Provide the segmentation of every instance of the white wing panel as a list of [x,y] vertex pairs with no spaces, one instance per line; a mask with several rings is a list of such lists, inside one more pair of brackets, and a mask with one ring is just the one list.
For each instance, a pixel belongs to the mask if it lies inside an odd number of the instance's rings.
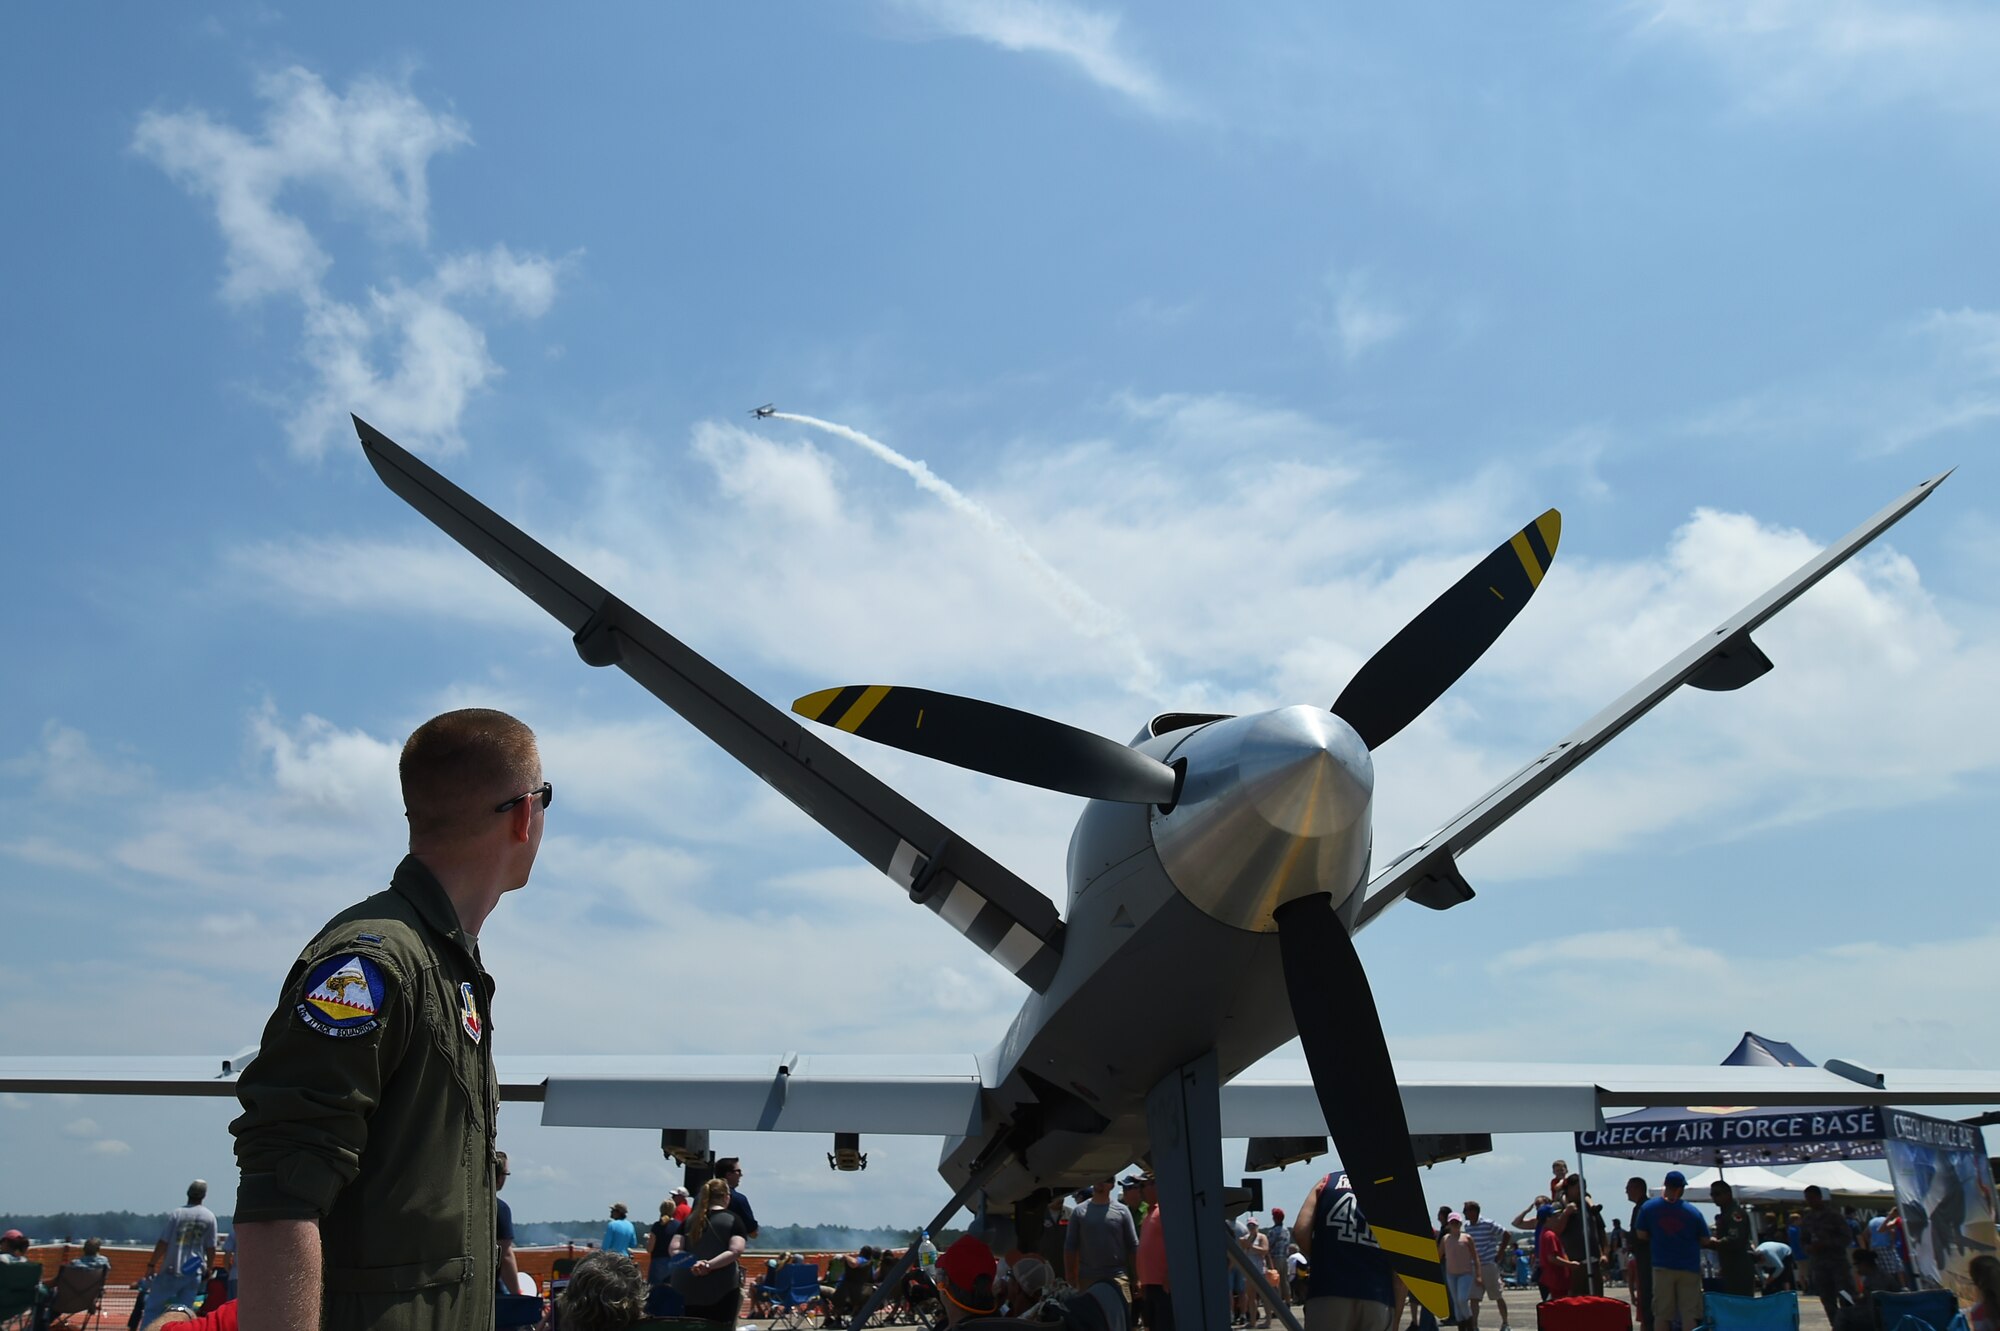
[[886,1135],[975,1135],[981,1124],[982,1077],[974,1056],[817,1054],[813,1055],[598,1057],[500,1060],[503,1085],[512,1099],[542,1099],[544,1125],[800,1132],[859,1132]]
[[[1932,1106],[2000,1104],[2000,1071],[1906,1069],[1854,1070],[1861,1079],[1818,1068],[1443,1062],[1400,1060],[1396,1066],[1411,1133],[1578,1132],[1600,1128],[1605,1112],[1651,1106],[1876,1105]],[[1223,1132],[1228,1137],[1325,1135],[1326,1129],[1303,1059],[1267,1059],[1240,1075],[1222,1091]]]

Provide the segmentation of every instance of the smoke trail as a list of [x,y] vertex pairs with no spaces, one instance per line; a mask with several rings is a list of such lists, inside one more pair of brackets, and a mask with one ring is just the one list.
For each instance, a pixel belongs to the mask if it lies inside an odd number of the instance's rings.
[[1076,630],[1091,638],[1109,642],[1127,655],[1135,675],[1130,682],[1141,691],[1157,690],[1162,674],[1136,638],[1115,614],[1043,558],[1023,536],[999,517],[935,474],[924,462],[911,458],[851,427],[800,414],[776,411],[772,418],[800,423],[847,440],[911,477],[918,487],[930,493],[995,539],[1039,578],[1051,604]]

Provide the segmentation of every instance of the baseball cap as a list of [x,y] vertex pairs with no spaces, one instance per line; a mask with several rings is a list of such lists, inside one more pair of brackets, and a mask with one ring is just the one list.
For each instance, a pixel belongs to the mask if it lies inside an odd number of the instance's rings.
[[1664,1175],[1663,1186],[1668,1187],[1678,1187],[1685,1188],[1687,1181],[1685,1174],[1678,1170],[1670,1170]]
[[[997,1261],[991,1249],[981,1240],[971,1235],[964,1235],[955,1241],[938,1259],[937,1265],[947,1279],[946,1296],[966,1311],[977,1313],[990,1313],[995,1306],[991,1283],[997,1272]],[[987,1282],[985,1290],[978,1287],[982,1278]]]
[[1282,1208],[1274,1207],[1271,1210],[1271,1214],[1274,1220],[1281,1220],[1286,1214]]
[[1448,1222],[1456,1222],[1462,1224],[1465,1222],[1465,1217],[1461,1212],[1453,1211],[1447,1217]]
[[1556,1212],[1556,1208],[1550,1204],[1545,1203],[1538,1206],[1536,1214],[1538,1218],[1545,1218],[1552,1217]]

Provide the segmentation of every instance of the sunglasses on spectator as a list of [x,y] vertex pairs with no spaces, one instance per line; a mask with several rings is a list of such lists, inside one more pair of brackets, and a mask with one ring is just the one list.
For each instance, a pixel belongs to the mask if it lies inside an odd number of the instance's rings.
[[552,804],[552,783],[545,782],[538,788],[527,792],[494,806],[494,812],[506,812],[527,800],[538,799],[541,807],[545,810]]

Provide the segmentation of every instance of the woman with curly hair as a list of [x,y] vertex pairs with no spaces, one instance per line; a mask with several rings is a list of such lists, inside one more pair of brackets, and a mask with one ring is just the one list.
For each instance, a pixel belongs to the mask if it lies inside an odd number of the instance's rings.
[[685,1316],[733,1328],[741,1303],[741,1273],[739,1259],[747,1244],[741,1220],[729,1207],[731,1188],[727,1180],[715,1177],[704,1184],[683,1232],[673,1238],[670,1253],[691,1253],[696,1260],[674,1276],[674,1289],[685,1300]]
[[561,1322],[566,1331],[616,1331],[640,1323],[644,1317],[648,1291],[646,1280],[628,1254],[613,1250],[597,1250],[580,1259],[571,1272],[568,1285],[559,1297]]

